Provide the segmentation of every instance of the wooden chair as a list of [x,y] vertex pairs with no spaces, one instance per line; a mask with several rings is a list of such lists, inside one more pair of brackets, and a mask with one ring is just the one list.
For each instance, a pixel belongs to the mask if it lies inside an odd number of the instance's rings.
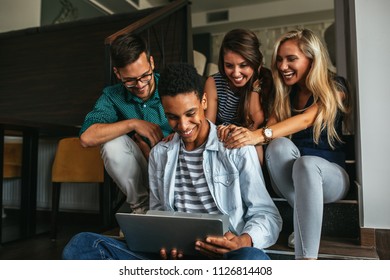
[[[4,145],[3,168],[3,179],[16,179],[21,177],[22,159],[22,143],[20,142],[5,142]],[[3,207],[1,207],[2,209],[1,217],[5,219],[6,215]]]
[[196,69],[199,75],[202,76],[204,75],[204,71],[206,66],[206,63],[207,59],[205,55],[195,50],[193,50],[194,66]]
[[57,225],[59,208],[61,185],[63,183],[99,183],[99,188],[100,200],[99,204],[100,208],[100,213],[102,216],[102,200],[104,181],[104,165],[100,153],[100,147],[84,148],[81,146],[79,138],[75,137],[71,137],[62,139],[59,141],[52,168],[52,184],[53,188],[52,197],[51,239],[55,240],[57,236]]
[[207,77],[216,73],[220,70],[218,70],[218,65],[214,63],[210,63],[212,62],[208,63],[207,64],[205,73],[206,77]]
[[7,143],[8,142],[4,143],[4,150],[3,171],[3,178],[8,179],[16,178],[20,178],[21,176],[22,160],[22,143],[18,142],[11,142]]

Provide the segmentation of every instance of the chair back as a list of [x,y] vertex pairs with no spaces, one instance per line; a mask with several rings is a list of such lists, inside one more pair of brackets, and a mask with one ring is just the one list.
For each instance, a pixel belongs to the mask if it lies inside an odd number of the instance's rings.
[[100,146],[95,147],[83,148],[78,137],[70,137],[62,139],[59,141],[52,168],[52,182],[66,182],[81,183],[86,182],[95,183],[102,183],[104,180],[104,165],[100,153]]
[[17,178],[21,177],[22,159],[22,143],[16,142],[18,143],[9,142],[11,143],[4,143],[4,147],[3,168],[3,178],[11,179],[12,178]]
[[211,63],[211,62],[207,64],[205,74],[207,77],[216,73],[219,72],[218,65],[214,63]]
[[202,76],[204,75],[204,71],[206,66],[206,63],[207,59],[205,55],[195,50],[193,50],[194,66],[196,69],[199,75]]

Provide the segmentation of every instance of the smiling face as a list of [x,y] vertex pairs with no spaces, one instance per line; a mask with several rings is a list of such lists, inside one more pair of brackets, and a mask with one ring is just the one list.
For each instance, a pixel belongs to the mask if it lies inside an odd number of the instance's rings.
[[247,61],[239,54],[229,50],[226,50],[224,54],[224,71],[232,86],[236,88],[240,88],[244,86],[250,80],[253,75],[254,71]]
[[308,74],[310,70],[312,61],[299,49],[298,45],[297,40],[287,40],[280,45],[277,54],[276,61],[276,65],[281,76],[285,84],[289,86],[293,85],[297,83],[305,87],[305,81]]
[[191,92],[187,93],[180,93],[174,96],[162,96],[161,99],[164,110],[169,123],[173,130],[179,134],[183,141],[187,150],[193,150],[203,144],[207,139],[210,126],[205,116],[204,111],[207,107],[207,100],[205,94],[200,101],[195,92]]
[[[133,95],[138,97],[144,101],[148,100],[153,94],[155,89],[155,84],[154,75],[151,76],[149,81],[148,74],[153,74],[154,64],[153,57],[150,57],[150,62],[149,62],[145,53],[142,53],[136,61],[121,68],[114,67],[114,72],[119,80],[121,80],[124,85],[133,85],[135,79],[137,80],[134,86],[126,89]],[[143,82],[143,80],[148,80],[147,82]]]

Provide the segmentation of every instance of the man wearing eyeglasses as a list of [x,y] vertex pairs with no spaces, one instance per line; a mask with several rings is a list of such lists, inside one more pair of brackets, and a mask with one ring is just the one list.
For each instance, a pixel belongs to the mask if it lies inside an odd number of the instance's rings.
[[146,43],[140,36],[132,34],[126,34],[118,37],[112,43],[110,51],[114,72],[120,83],[103,89],[103,93],[97,101],[92,111],[88,113],[80,130],[80,139],[83,146],[87,147],[101,145],[101,152],[105,167],[108,173],[126,196],[126,200],[133,212],[140,213],[148,210],[148,188],[147,160],[151,148],[155,145],[164,137],[168,136],[172,131],[168,123],[163,110],[157,88],[159,74],[154,72],[154,63],[153,58],[149,53]]

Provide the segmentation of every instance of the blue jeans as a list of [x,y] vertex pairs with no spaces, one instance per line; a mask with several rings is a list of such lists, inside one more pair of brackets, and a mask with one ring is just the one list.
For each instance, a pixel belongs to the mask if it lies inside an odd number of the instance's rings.
[[322,227],[323,207],[324,203],[334,202],[343,198],[346,194],[349,188],[349,178],[347,172],[340,166],[320,157],[314,156],[301,156],[299,150],[290,139],[283,137],[274,139],[267,147],[265,159],[270,176],[272,185],[276,193],[285,198],[289,204],[294,210],[295,256],[299,259],[304,258],[317,258],[319,247]]
[[[68,260],[157,260],[161,258],[158,253],[138,253],[130,251],[124,241],[98,234],[89,232],[84,232],[76,235],[71,239],[64,249],[63,254],[63,259]],[[224,259],[229,260],[270,260],[267,254],[261,250],[253,247],[244,247],[237,250],[224,254]]]

